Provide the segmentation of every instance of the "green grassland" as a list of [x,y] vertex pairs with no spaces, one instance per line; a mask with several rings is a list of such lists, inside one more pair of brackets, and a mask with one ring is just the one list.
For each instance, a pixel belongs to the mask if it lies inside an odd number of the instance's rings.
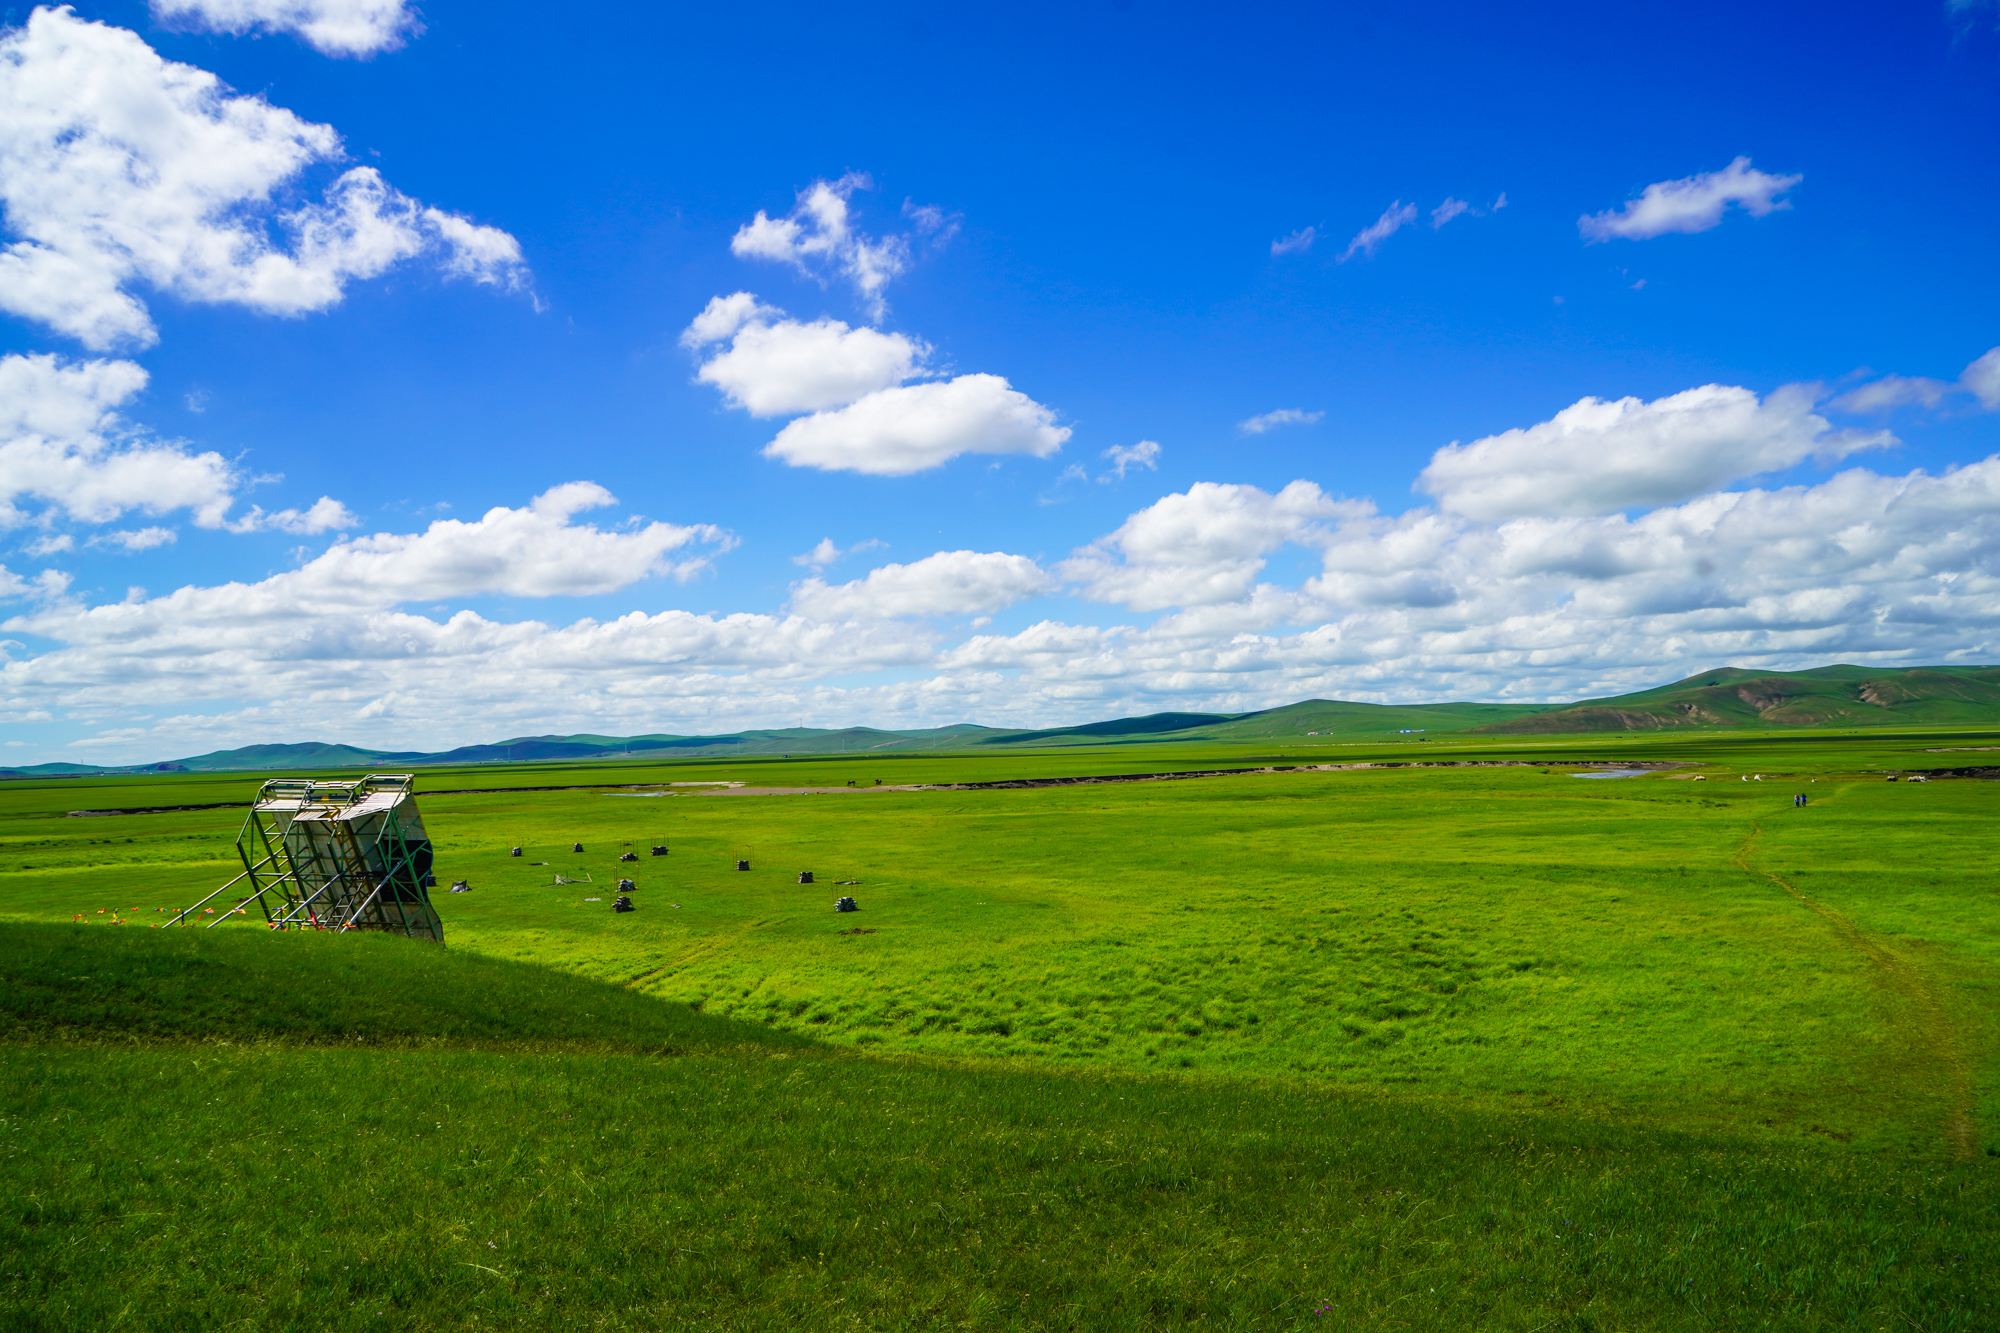
[[[230,876],[247,774],[57,779],[0,785],[0,1323],[55,1327],[249,1324],[640,1327],[1989,1328],[2000,1288],[2000,792],[1980,779],[1885,783],[1885,773],[1991,766],[1993,732],[1879,730],[1594,736],[1468,736],[438,769],[419,780],[441,876],[474,892],[438,895],[448,948],[380,938],[147,928]],[[1230,776],[998,789],[874,789],[1220,769]],[[1677,766],[1610,781],[1572,775],[1621,762]],[[619,874],[635,878],[637,913],[607,910]],[[723,795],[673,782],[826,791]]]

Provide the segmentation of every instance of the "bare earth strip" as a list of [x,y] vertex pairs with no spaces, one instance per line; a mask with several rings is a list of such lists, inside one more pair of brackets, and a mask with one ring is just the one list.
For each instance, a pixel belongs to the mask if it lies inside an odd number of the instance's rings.
[[926,791],[966,792],[1172,781],[1208,778],[1395,769],[1536,767],[1593,770],[1664,770],[1684,766],[1678,761],[1567,761],[1497,760],[1489,761],[1442,761],[1366,762],[1283,765],[1100,775],[1072,775],[953,783],[891,784],[868,786],[715,786],[695,794],[726,796],[810,795]]
[[1888,945],[1864,932],[1849,916],[1806,895],[1780,875],[1754,866],[1749,862],[1761,833],[1761,824],[1754,825],[1731,859],[1742,872],[1768,881],[1830,925],[1845,944],[1865,957],[1892,991],[1906,1004],[1914,1022],[1913,1040],[1928,1054],[1928,1062],[1947,1071],[1950,1085],[1949,1104],[1945,1126],[1946,1141],[1953,1159],[1964,1161],[1974,1158],[1976,1141],[1975,1100],[1972,1082],[1954,1025],[1938,997],[1932,981],[1918,962],[1893,951]]

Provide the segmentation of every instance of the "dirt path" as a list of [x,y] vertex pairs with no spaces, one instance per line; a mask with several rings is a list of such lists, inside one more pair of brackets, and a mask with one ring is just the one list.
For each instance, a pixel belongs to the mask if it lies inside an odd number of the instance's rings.
[[[1277,765],[1157,772],[1008,779],[954,783],[922,783],[839,786],[755,786],[729,781],[624,783],[620,784],[585,783],[529,786],[430,788],[419,793],[424,796],[534,793],[554,791],[596,791],[613,795],[646,796],[690,795],[752,796],[857,794],[865,792],[976,791],[1177,780],[1303,772],[1338,772],[1382,769],[1535,767],[1539,768],[1665,770],[1690,766],[1683,761],[1605,760],[1422,760]],[[233,800],[160,806],[70,810],[65,814],[73,819],[247,808],[247,800]]]
[[1751,864],[1761,832],[1761,824],[1755,824],[1731,857],[1734,864],[1746,874],[1769,882],[1830,925],[1843,944],[1862,955],[1875,969],[1880,979],[1907,1007],[1914,1030],[1907,1035],[1921,1048],[1926,1064],[1941,1071],[1949,1081],[1949,1103],[1944,1128],[1947,1147],[1953,1159],[1964,1161],[1975,1157],[1977,1135],[1972,1081],[1956,1029],[1938,996],[1936,983],[1919,960],[1896,952],[1887,943],[1865,932],[1847,914],[1807,896],[1784,877]]
[[1637,773],[1660,771],[1686,766],[1681,761],[1545,760],[1440,760],[1432,761],[1360,761],[1341,763],[1290,764],[1113,774],[999,779],[953,783],[892,784],[846,787],[818,786],[717,786],[694,794],[720,796],[752,796],[849,794],[865,792],[961,792],[1032,789],[1281,774],[1441,768],[1554,768]]

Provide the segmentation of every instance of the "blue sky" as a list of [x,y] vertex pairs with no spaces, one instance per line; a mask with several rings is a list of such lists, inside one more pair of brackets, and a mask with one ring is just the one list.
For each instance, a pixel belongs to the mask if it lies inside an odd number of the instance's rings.
[[2000,9],[1984,4],[1403,7],[1064,6],[969,15],[884,7],[869,18],[782,7],[741,15],[658,5],[591,13],[391,0],[158,0],[0,14],[0,355],[0,762],[145,760],[265,739],[438,746],[539,731],[708,731],[762,724],[1052,723],[1157,708],[1252,708],[1308,697],[1545,699],[1640,686],[1711,666],[1995,660],[2000,597],[2000,266],[1991,221],[2000,207]]

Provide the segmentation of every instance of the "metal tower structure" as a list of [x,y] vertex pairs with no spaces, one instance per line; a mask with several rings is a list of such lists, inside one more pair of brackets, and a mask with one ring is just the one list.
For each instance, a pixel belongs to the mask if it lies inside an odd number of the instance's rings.
[[239,890],[238,900],[206,924],[211,927],[256,906],[272,929],[375,930],[442,942],[444,930],[426,892],[433,883],[432,847],[417,809],[411,775],[372,775],[353,781],[274,779],[262,785],[236,840],[243,872],[173,918],[168,925],[190,924],[197,913],[230,890]]

